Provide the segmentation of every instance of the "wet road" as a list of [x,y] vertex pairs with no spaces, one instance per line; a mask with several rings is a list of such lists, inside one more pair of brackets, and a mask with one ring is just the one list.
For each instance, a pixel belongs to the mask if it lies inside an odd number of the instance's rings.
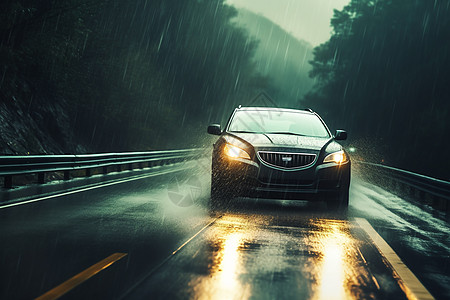
[[[326,212],[322,204],[307,204],[302,202],[238,199],[229,207],[221,211],[210,212],[206,204],[209,196],[208,162],[201,161],[188,164],[155,169],[150,177],[0,210],[0,261],[2,268],[0,283],[0,299],[29,299],[49,295],[49,291],[66,294],[61,299],[145,299],[149,298],[254,299],[294,298],[321,299],[406,299],[404,287],[385,256],[380,252],[358,220],[366,220],[394,250],[434,297],[438,299],[450,299],[449,224],[430,213],[356,177],[352,181],[349,210],[346,217]],[[95,265],[107,258],[112,260],[103,266]]]
[[404,295],[392,278],[381,289],[372,271],[377,271],[376,275],[385,278],[391,278],[391,275],[383,265],[373,249],[367,249],[367,254],[379,265],[369,269],[365,258],[359,249],[366,247],[370,248],[369,241],[356,239],[353,235],[362,237],[361,233],[354,232],[351,224],[342,220],[323,219],[297,220],[285,213],[273,214],[244,215],[232,213],[222,216],[198,238],[185,246],[183,250],[142,283],[130,295],[130,299],[140,299],[147,295],[163,299],[182,298],[221,299],[294,299],[346,299],[350,298],[379,299],[405,299]]

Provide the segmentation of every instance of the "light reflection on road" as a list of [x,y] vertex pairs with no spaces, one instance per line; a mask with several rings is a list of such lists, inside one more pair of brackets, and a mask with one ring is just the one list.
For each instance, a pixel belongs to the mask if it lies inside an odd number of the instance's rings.
[[238,250],[241,242],[242,234],[238,233],[232,233],[224,240],[223,247],[219,253],[217,259],[219,262],[217,270],[217,274],[220,279],[219,282],[220,286],[228,290],[236,290],[239,283],[237,279],[237,269],[240,265],[239,258],[239,254]]
[[212,251],[209,256],[212,260],[209,269],[210,276],[199,279],[196,278],[189,284],[195,289],[196,299],[224,299],[249,298],[244,294],[243,282],[239,279],[239,275],[243,272],[242,252],[240,251],[244,237],[249,238],[238,228],[231,223],[225,226],[214,227],[211,237],[215,240],[210,240]]
[[[190,285],[195,291],[195,298],[206,299],[226,299],[273,298],[278,292],[270,289],[275,281],[285,287],[290,287],[298,298],[321,299],[340,299],[373,298],[373,294],[362,292],[363,287],[373,286],[372,277],[367,273],[355,239],[350,234],[350,222],[343,220],[311,219],[298,226],[280,226],[272,223],[264,216],[254,216],[249,220],[249,216],[225,215],[213,227],[206,241],[209,245],[210,253],[209,275],[191,281]],[[277,274],[285,274],[281,279]]]
[[346,222],[337,222],[326,220],[319,223],[319,233],[312,236],[310,240],[310,244],[313,250],[318,255],[312,258],[312,264],[317,265],[317,281],[313,286],[313,299],[346,299],[351,298],[349,287],[350,274],[353,267],[352,257],[349,256],[352,246],[352,239],[348,232],[348,226]]

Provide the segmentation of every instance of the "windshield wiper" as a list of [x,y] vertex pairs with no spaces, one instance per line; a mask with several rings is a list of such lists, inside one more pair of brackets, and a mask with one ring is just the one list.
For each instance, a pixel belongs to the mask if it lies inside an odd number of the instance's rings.
[[284,134],[288,135],[303,136],[308,136],[306,135],[297,133],[289,132],[265,132],[265,134]]

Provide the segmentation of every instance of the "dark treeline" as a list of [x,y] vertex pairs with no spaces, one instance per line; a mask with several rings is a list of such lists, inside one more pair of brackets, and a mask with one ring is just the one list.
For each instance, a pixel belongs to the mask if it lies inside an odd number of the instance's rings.
[[450,180],[450,161],[447,154],[449,148],[450,114],[450,0],[430,1],[426,0],[404,1],[380,0],[354,0],[341,11],[336,11],[331,23],[335,31],[330,40],[316,48],[311,76],[316,78],[318,83],[313,91],[304,100],[302,104],[310,105],[322,113],[333,128],[342,127],[348,129],[354,143],[360,148],[373,155],[367,160],[384,161],[388,164]]
[[[264,88],[265,80],[257,75],[251,61],[256,45],[242,30],[232,25],[230,21],[236,14],[235,9],[224,4],[224,0],[142,0],[130,1],[108,0],[45,0],[39,1],[12,0],[0,2],[1,101],[6,107],[14,102],[33,119],[59,143],[61,151],[72,152],[77,141],[85,145],[88,151],[106,151],[139,150],[170,147],[187,147],[199,143],[197,132],[204,132],[205,125],[211,120],[219,120],[242,98],[249,98],[260,88]],[[59,108],[40,113],[41,107],[50,107],[57,102]],[[68,128],[64,129],[58,119],[65,115]],[[72,144],[67,142],[69,131],[74,133]]]
[[[108,0],[8,0],[0,2],[0,153],[86,152],[138,150],[187,147],[200,144],[207,122],[223,120],[237,103],[244,104],[261,89],[272,89],[269,80],[258,75],[252,59],[257,45],[243,30],[236,27],[231,20],[236,14],[235,9],[224,4],[224,0],[142,0],[130,1]],[[311,75],[318,84],[304,99],[300,106],[310,106],[322,114],[332,128],[344,128],[349,131],[352,143],[366,154],[367,159],[431,175],[449,179],[450,160],[445,156],[448,148],[450,84],[450,0],[428,1],[354,0],[341,11],[336,11],[332,23],[334,33],[329,41],[316,48]]]

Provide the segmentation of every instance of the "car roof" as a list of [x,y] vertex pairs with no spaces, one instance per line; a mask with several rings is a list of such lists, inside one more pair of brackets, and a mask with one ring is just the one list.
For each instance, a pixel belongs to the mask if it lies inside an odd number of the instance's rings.
[[301,113],[314,114],[314,112],[310,109],[292,109],[288,108],[268,107],[241,107],[241,106],[237,108],[237,110],[242,111],[248,111],[252,110],[261,111],[273,111],[294,112]]

